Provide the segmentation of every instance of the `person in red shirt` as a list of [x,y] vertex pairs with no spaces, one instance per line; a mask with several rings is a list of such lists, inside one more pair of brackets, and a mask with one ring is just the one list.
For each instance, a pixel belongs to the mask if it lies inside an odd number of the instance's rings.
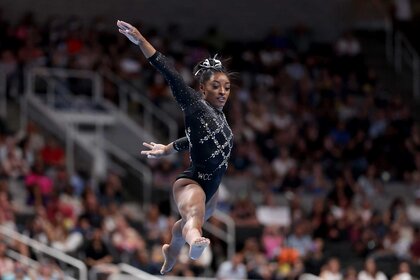
[[52,137],[49,137],[46,144],[41,150],[41,156],[44,163],[48,166],[59,166],[63,164],[65,160],[65,153],[63,148],[59,146],[59,145],[56,139]]

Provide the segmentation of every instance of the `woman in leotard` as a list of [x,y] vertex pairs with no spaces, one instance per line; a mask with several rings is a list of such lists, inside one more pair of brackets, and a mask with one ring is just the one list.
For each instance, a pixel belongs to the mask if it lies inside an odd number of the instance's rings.
[[194,68],[193,73],[199,83],[199,91],[195,90],[188,86],[166,57],[159,52],[144,38],[137,28],[123,21],[118,21],[119,32],[125,35],[130,41],[139,46],[142,52],[149,61],[164,77],[168,83],[175,99],[180,106],[184,114],[186,136],[166,145],[152,143],[143,143],[149,150],[140,152],[150,158],[158,158],[186,150],[190,152],[190,167],[179,175],[173,185],[173,195],[181,217],[175,224],[172,230],[172,238],[170,244],[163,245],[162,250],[165,260],[160,273],[164,274],[171,270],[175,263],[178,255],[185,242],[189,244],[190,248],[189,255],[192,260],[200,257],[203,251],[210,243],[209,239],[202,236],[202,227],[204,222],[211,217],[215,209],[217,201],[217,191],[223,175],[226,171],[233,144],[233,135],[222,110],[229,96],[231,86],[228,72],[216,57],[203,60]]

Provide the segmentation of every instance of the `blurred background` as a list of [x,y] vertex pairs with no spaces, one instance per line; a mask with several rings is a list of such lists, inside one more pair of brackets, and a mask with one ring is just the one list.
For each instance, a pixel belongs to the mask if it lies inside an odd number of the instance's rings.
[[[420,38],[420,2],[415,0],[308,0],[180,1],[146,0],[94,1],[1,0],[0,5],[0,276],[2,280],[23,279],[175,279],[238,279],[407,280],[420,278]],[[211,245],[197,262],[189,260],[187,250],[182,252],[172,272],[163,277],[158,275],[162,263],[161,246],[170,240],[170,229],[178,217],[171,198],[171,186],[176,176],[189,165],[188,153],[157,160],[148,160],[140,156],[141,142],[150,141],[166,144],[184,135],[183,117],[165,81],[144,58],[138,48],[118,33],[115,23],[118,19],[133,23],[156,48],[171,59],[188,84],[196,86],[192,73],[193,66],[201,59],[218,54],[235,74],[233,91],[224,111],[235,135],[235,145],[227,173],[220,188],[218,212],[205,227],[205,235],[211,239]]]

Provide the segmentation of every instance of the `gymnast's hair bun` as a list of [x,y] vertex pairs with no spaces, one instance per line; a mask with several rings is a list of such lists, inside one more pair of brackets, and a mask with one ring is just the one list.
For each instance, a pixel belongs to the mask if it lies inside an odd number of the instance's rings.
[[213,72],[225,72],[225,70],[221,61],[222,60],[217,59],[217,53],[213,58],[209,58],[205,59],[196,65],[194,69],[194,76],[197,77],[201,75],[205,70],[210,70]]

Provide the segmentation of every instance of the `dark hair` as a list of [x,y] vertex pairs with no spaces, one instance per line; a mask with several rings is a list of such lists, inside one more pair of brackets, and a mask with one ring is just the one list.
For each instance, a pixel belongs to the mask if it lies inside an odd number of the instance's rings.
[[223,73],[227,75],[229,78],[230,74],[228,71],[223,65],[221,60],[217,59],[217,55],[216,55],[212,58],[208,58],[203,60],[196,64],[196,65],[193,70],[193,74],[196,79],[200,84],[205,82],[209,80],[214,73]]

